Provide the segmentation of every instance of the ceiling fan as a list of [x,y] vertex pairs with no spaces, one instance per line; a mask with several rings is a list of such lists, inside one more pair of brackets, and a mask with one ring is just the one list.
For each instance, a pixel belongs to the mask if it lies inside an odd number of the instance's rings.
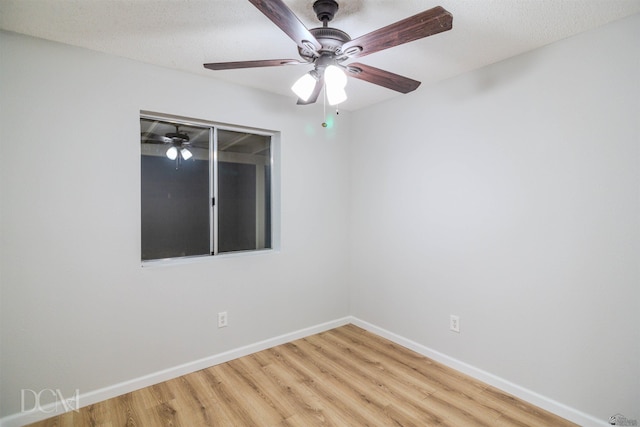
[[179,162],[180,158],[184,160],[190,159],[193,155],[189,149],[191,148],[190,136],[185,132],[180,132],[179,125],[175,125],[175,132],[171,132],[167,133],[163,136],[150,132],[141,132],[141,143],[162,144],[166,144],[170,145],[165,154],[170,159]]
[[327,100],[331,106],[346,100],[345,84],[348,76],[362,80],[403,93],[409,93],[419,86],[420,82],[394,73],[356,62],[343,65],[343,62],[452,29],[452,15],[440,6],[427,10],[357,38],[353,39],[344,31],[327,26],[329,22],[333,19],[339,7],[335,0],[318,0],[313,3],[313,9],[323,26],[317,28],[307,29],[304,25],[282,0],[248,0],[291,38],[298,46],[298,51],[301,59],[281,59],[210,63],[204,64],[205,69],[219,70],[305,64],[314,64],[314,69],[304,75],[291,88],[298,97],[298,105],[314,104],[325,85]]

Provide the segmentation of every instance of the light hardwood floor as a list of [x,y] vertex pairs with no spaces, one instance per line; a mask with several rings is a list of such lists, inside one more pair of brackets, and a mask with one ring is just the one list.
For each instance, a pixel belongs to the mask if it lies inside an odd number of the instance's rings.
[[352,325],[348,325],[244,357],[111,399],[31,425],[35,427],[118,426],[179,426],[186,427],[209,426],[432,426],[574,426],[574,424],[391,342]]

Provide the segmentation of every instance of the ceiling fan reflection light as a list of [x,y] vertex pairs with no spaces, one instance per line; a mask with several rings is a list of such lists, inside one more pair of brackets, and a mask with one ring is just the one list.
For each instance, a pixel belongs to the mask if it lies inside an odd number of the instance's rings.
[[182,148],[180,151],[181,155],[184,160],[188,160],[189,159],[193,156],[191,152],[186,148]]
[[166,151],[166,155],[169,159],[174,160],[176,159],[178,155],[178,151],[176,147],[172,146]]
[[324,75],[326,87],[327,99],[330,105],[336,105],[345,101],[348,98],[344,89],[347,83],[347,77],[343,70],[339,67],[334,65],[330,65],[326,67]]
[[295,82],[291,89],[301,100],[306,102],[310,97],[316,85],[317,81],[315,77],[310,73],[306,73],[300,78]]

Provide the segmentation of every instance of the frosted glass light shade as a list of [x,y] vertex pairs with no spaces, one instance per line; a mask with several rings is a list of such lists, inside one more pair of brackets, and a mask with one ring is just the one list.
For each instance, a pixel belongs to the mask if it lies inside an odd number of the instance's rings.
[[176,159],[178,155],[178,151],[176,147],[172,146],[166,151],[166,155],[169,159],[174,160]]
[[324,75],[326,87],[327,99],[330,105],[336,105],[343,102],[347,99],[346,91],[344,89],[347,83],[347,77],[343,70],[339,67],[334,65],[330,65],[326,67]]
[[182,148],[180,151],[181,155],[184,160],[188,160],[189,159],[193,156],[191,152],[186,148]]
[[346,91],[342,88],[337,88],[339,89],[334,88],[333,90],[329,90],[329,85],[327,88],[327,98],[329,105],[333,106],[341,103],[347,100],[347,96]]
[[302,101],[307,101],[310,97],[315,87],[317,81],[311,74],[307,73],[300,78],[295,82],[291,89]]

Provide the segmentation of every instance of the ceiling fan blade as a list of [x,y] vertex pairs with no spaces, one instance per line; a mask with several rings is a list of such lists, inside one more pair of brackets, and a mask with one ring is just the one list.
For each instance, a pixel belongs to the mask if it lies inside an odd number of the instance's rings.
[[242,61],[230,62],[210,63],[204,64],[204,67],[211,70],[223,70],[245,68],[267,67],[274,66],[308,64],[307,62],[294,59],[276,59],[274,60],[262,60]]
[[310,50],[312,52],[317,52],[323,47],[300,20],[282,0],[248,0],[257,8],[292,39],[301,48]]
[[312,104],[316,102],[321,92],[324,85],[324,78],[323,80],[322,78],[317,81],[313,91],[307,101],[303,101],[302,99],[298,99],[297,104],[298,105],[307,105]]
[[389,48],[403,44],[452,29],[452,15],[442,7],[438,6],[410,17],[357,38],[346,43],[342,47],[342,52],[349,57],[360,57]]
[[405,94],[417,89],[421,82],[380,69],[359,63],[353,63],[346,66],[348,76],[362,80],[394,90]]
[[141,135],[141,143],[156,144],[165,144],[171,142],[171,139],[161,135],[155,133],[149,132],[142,132]]

